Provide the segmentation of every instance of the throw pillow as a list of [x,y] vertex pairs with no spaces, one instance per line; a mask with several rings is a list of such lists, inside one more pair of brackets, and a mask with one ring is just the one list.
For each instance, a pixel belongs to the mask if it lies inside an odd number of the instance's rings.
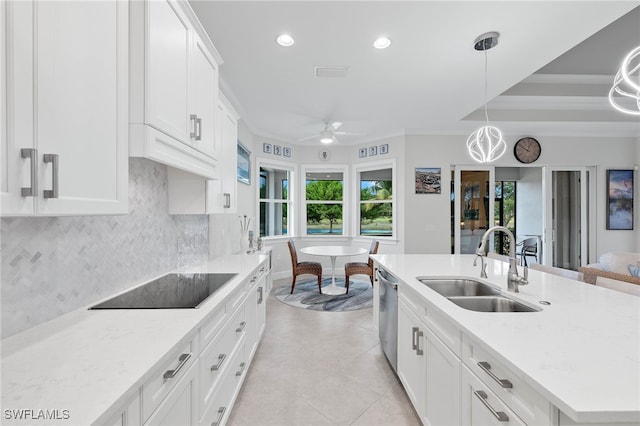
[[637,266],[630,264],[628,265],[628,269],[630,273],[633,277],[640,277],[640,266]]
[[639,255],[638,253],[620,252],[607,252],[600,255],[599,262],[605,271],[613,272],[622,274],[626,274],[628,269],[627,268],[627,264],[634,264],[638,259]]

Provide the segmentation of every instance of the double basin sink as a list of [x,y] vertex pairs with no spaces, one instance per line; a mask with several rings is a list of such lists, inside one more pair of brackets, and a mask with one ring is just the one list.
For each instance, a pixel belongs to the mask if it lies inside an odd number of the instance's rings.
[[445,297],[453,303],[465,309],[480,312],[535,312],[540,311],[504,295],[500,290],[482,282],[467,278],[441,278],[417,277],[417,279],[428,287]]

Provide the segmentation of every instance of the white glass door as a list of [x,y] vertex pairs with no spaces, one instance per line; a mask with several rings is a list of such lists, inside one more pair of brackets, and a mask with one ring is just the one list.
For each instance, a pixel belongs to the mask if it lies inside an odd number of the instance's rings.
[[495,171],[493,166],[454,166],[454,196],[453,221],[454,254],[474,254],[482,236],[487,229],[494,225],[495,183]]

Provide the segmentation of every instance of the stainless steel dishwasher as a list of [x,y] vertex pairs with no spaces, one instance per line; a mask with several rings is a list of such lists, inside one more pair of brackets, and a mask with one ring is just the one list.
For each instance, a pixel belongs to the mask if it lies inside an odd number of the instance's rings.
[[376,273],[379,284],[379,335],[382,348],[387,358],[393,369],[397,372],[397,346],[398,324],[398,279],[383,269],[379,268]]

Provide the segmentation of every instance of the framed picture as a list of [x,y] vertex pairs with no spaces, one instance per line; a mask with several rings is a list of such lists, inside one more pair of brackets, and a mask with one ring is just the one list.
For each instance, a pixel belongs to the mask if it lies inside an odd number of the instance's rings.
[[270,154],[272,151],[272,145],[269,143],[263,143],[263,152],[266,153]]
[[381,144],[379,148],[379,152],[381,155],[389,153],[388,152],[388,144]]
[[291,148],[287,147],[283,147],[283,156],[286,157],[291,157]]
[[359,151],[359,158],[363,158],[367,157],[367,148],[360,148]]
[[606,182],[607,186],[606,190],[607,196],[606,209],[606,230],[633,230],[633,208],[634,186],[634,170],[607,170],[607,175]]
[[242,183],[249,185],[251,184],[251,176],[250,172],[251,168],[251,152],[238,140],[237,147],[237,180]]
[[373,146],[369,147],[369,156],[373,156],[377,155],[377,146]]
[[441,168],[415,168],[415,194],[441,194]]
[[282,153],[282,147],[278,145],[273,145],[273,154],[276,155],[281,155]]

